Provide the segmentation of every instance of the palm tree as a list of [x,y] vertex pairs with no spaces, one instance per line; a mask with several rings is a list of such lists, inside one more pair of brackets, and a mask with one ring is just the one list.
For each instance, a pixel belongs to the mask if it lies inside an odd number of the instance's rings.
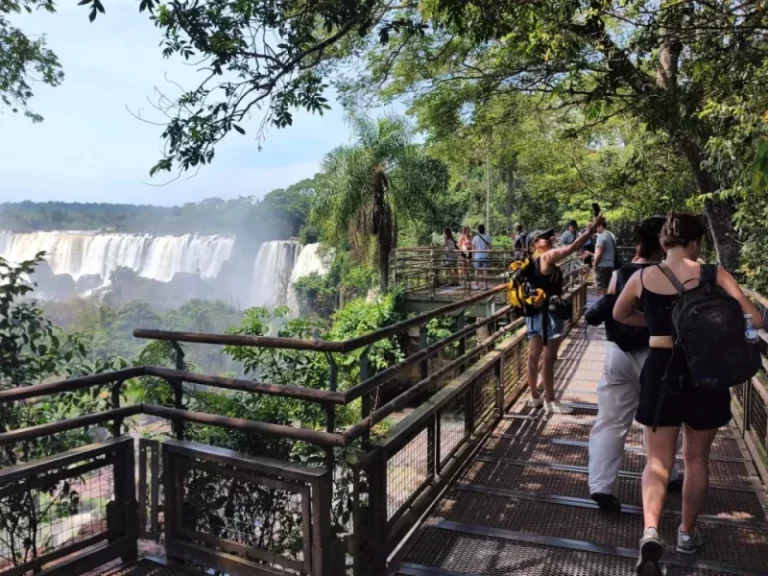
[[387,289],[390,253],[397,244],[398,218],[408,218],[420,212],[435,210],[433,199],[445,191],[448,179],[446,166],[426,155],[422,146],[413,143],[413,130],[402,117],[383,117],[375,121],[363,116],[350,117],[354,141],[353,145],[337,147],[324,158],[323,173],[319,178],[313,216],[313,220],[326,239],[338,246],[348,243],[359,260],[365,263],[371,255],[371,238],[376,237],[376,247],[382,290]]

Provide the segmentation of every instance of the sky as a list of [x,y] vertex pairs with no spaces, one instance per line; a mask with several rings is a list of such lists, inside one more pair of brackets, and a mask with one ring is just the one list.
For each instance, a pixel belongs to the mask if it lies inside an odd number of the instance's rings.
[[321,116],[298,111],[291,128],[270,129],[260,152],[254,135],[260,116],[242,124],[247,131],[245,137],[233,132],[217,148],[215,162],[191,178],[186,176],[161,187],[150,185],[167,183],[172,177],[166,173],[151,179],[148,171],[160,157],[162,127],[141,122],[128,112],[141,110],[145,117],[158,120],[158,114],[148,103],[156,87],[171,95],[179,91],[165,77],[187,88],[194,86],[198,73],[180,59],[163,59],[160,46],[161,34],[132,0],[105,1],[106,12],[90,24],[87,7],[77,6],[76,0],[60,0],[57,14],[38,13],[18,16],[12,21],[29,35],[46,34],[48,46],[57,53],[66,75],[63,83],[55,88],[36,83],[30,107],[46,119],[37,125],[21,115],[0,111],[0,202],[32,201],[66,201],[172,205],[215,197],[262,196],[274,188],[284,187],[316,173],[325,153],[351,139],[342,108],[332,99],[332,109]]

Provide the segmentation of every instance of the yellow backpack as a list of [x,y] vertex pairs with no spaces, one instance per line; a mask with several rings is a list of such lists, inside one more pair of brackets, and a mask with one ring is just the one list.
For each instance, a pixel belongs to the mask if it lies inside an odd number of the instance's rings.
[[540,288],[535,288],[531,282],[530,276],[534,269],[533,259],[526,257],[526,258],[512,262],[509,267],[512,273],[509,281],[507,285],[507,299],[509,304],[522,315],[529,315],[534,314],[539,311],[545,304],[547,296],[545,292]]

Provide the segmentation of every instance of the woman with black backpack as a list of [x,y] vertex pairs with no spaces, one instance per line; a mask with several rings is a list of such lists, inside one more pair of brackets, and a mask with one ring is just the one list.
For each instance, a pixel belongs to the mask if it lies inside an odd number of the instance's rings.
[[[655,217],[642,221],[635,229],[636,254],[631,264],[623,266],[612,275],[606,295],[597,300],[588,310],[585,315],[587,323],[596,326],[604,323],[608,342],[603,367],[603,373],[597,387],[598,414],[589,438],[589,485],[591,498],[605,511],[621,512],[621,504],[613,492],[624,454],[625,439],[634,419],[640,396],[640,374],[649,352],[649,330],[645,327],[626,326],[613,320],[613,308],[617,297],[633,274],[639,270],[660,262],[664,257],[659,238],[664,222],[664,217]],[[670,482],[679,487],[680,474],[676,467],[672,471]]]
[[650,351],[641,375],[641,390],[636,420],[645,426],[647,461],[642,480],[642,493],[645,530],[641,538],[637,574],[644,576],[658,576],[662,574],[659,563],[663,550],[658,531],[671,470],[675,461],[676,441],[681,426],[684,434],[683,457],[686,471],[683,488],[682,521],[677,534],[676,551],[692,555],[703,545],[703,539],[696,527],[697,518],[702,509],[709,484],[709,455],[717,430],[731,420],[729,387],[735,384],[728,378],[743,378],[742,371],[731,362],[735,359],[746,361],[750,342],[745,336],[745,316],[750,316],[755,328],[762,328],[762,318],[731,275],[722,268],[698,264],[704,228],[699,216],[673,212],[667,218],[661,234],[661,243],[667,255],[663,264],[641,270],[633,275],[619,296],[614,309],[614,319],[625,324],[648,327],[650,334]]

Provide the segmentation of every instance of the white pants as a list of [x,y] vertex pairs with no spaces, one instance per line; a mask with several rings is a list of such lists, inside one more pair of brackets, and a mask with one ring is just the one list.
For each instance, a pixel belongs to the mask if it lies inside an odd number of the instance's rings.
[[[598,413],[596,421],[591,431],[589,443],[589,483],[590,493],[600,493],[611,494],[623,459],[626,436],[632,424],[639,400],[640,390],[640,374],[650,350],[646,349],[630,352],[625,352],[612,342],[608,342],[604,362],[603,374],[598,384],[597,392],[598,402]],[[671,472],[670,480],[675,479],[679,473],[676,465]],[[678,451],[680,446],[680,438],[678,438]],[[645,445],[645,434],[642,441]]]

